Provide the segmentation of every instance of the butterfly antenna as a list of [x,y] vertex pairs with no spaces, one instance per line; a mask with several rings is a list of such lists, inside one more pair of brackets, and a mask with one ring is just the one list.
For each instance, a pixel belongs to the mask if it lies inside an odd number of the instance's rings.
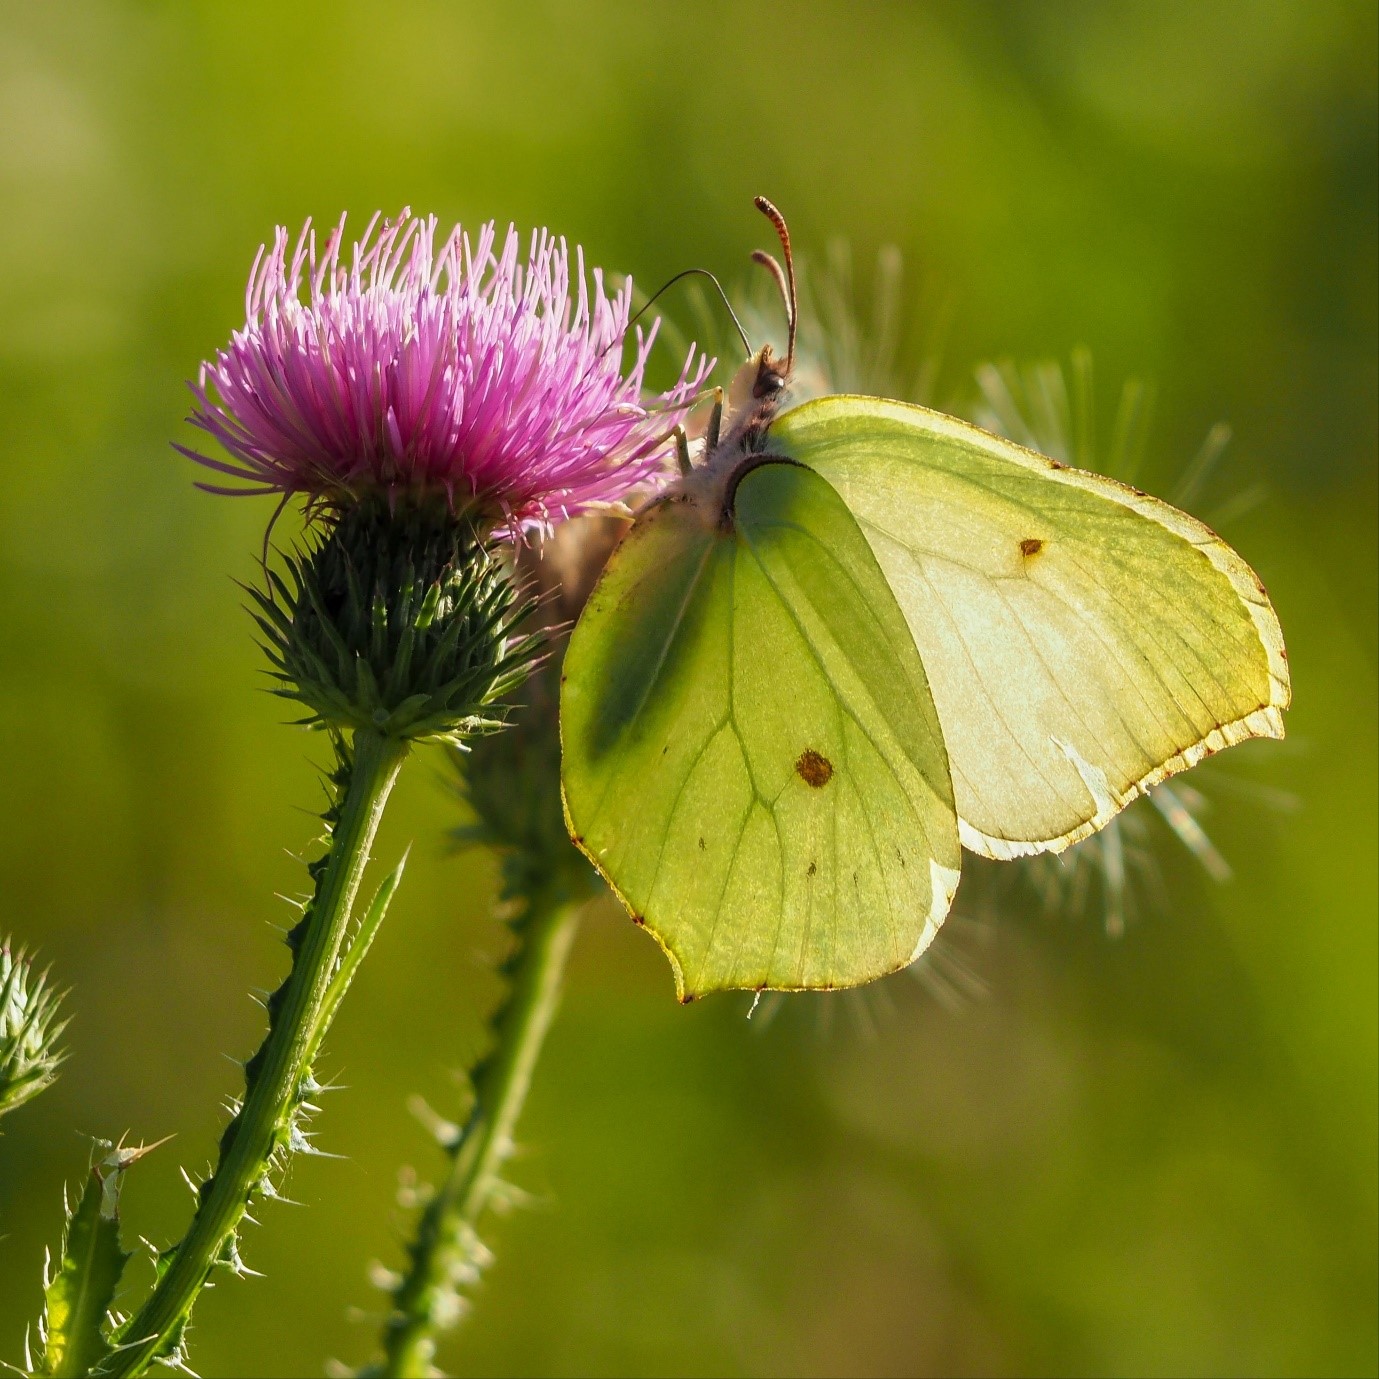
[[754,198],[754,205],[772,222],[780,242],[785,262],[785,269],[770,255],[760,251],[753,252],[753,259],[769,269],[775,277],[787,311],[788,343],[785,365],[787,373],[793,365],[798,316],[796,278],[788,228],[784,217],[775,205],[763,195]]
[[606,345],[603,354],[616,343],[621,343],[630,329],[671,286],[686,277],[696,275],[707,278],[716,290],[749,357],[752,353],[750,341],[721,284],[712,272],[704,268],[692,267],[675,274],[656,291],[637,312],[630,317],[626,327],[618,339]]

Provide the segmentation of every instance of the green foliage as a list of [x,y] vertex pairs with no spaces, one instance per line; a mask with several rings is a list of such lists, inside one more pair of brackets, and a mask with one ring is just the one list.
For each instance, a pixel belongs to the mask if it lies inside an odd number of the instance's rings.
[[514,1149],[513,1136],[545,1038],[557,1009],[565,966],[576,932],[580,905],[567,895],[543,889],[511,898],[507,919],[513,943],[501,969],[506,994],[490,1018],[490,1050],[470,1071],[474,1101],[462,1129],[433,1116],[432,1130],[450,1165],[444,1182],[430,1193],[408,1246],[406,1270],[385,1280],[391,1303],[381,1338],[383,1362],[362,1372],[369,1375],[420,1377],[436,1373],[433,1363],[438,1335],[454,1326],[465,1313],[468,1295],[493,1256],[478,1233],[487,1210],[520,1199],[520,1192],[502,1179],[502,1172]]
[[328,1031],[340,1004],[380,928],[405,871],[408,857],[406,852],[394,869],[380,884],[372,900],[345,943],[310,1036],[309,1045],[309,1059],[314,1060]]
[[31,1099],[52,1084],[66,1056],[58,1044],[68,1021],[57,1018],[63,994],[51,988],[47,973],[35,973],[23,950],[12,952],[7,942],[0,942],[0,1118]]
[[[570,840],[560,803],[559,668],[558,651],[532,674],[524,687],[523,702],[505,730],[451,751],[458,791],[473,819],[451,835],[460,846],[482,845],[496,851],[503,872],[498,914],[508,930],[508,950],[499,967],[505,993],[488,1020],[488,1050],[468,1073],[474,1097],[462,1127],[430,1112],[423,1116],[448,1162],[444,1182],[426,1192],[403,1272],[381,1278],[391,1300],[380,1343],[383,1360],[362,1373],[396,1375],[431,1372],[437,1338],[464,1316],[469,1294],[493,1256],[478,1234],[485,1211],[521,1197],[500,1175],[512,1149],[512,1135],[545,1032],[554,1013],[564,961],[574,936],[578,907],[604,889],[596,872]],[[540,592],[539,616],[556,642],[578,612],[625,523],[605,517],[585,517],[562,524],[551,538],[522,552],[518,573]]]
[[102,1374],[141,1374],[153,1360],[185,1368],[185,1334],[195,1302],[214,1270],[241,1276],[251,1273],[239,1253],[239,1226],[255,1201],[278,1198],[282,1175],[292,1154],[315,1153],[308,1125],[323,1087],[314,1076],[314,1062],[342,997],[383,920],[404,866],[400,864],[381,886],[359,922],[350,925],[353,898],[377,822],[407,747],[370,734],[349,744],[332,733],[337,760],[329,782],[323,853],[307,866],[314,888],[300,920],[285,936],[294,961],[283,983],[266,1000],[269,1028],[261,1047],[245,1066],[245,1091],[221,1137],[216,1169],[196,1188],[197,1212],[183,1241],[158,1256],[153,1293],[117,1333],[121,1348],[101,1367]]
[[26,1368],[33,1376],[80,1376],[99,1369],[112,1350],[108,1332],[113,1321],[112,1306],[129,1255],[120,1242],[119,1199],[124,1176],[130,1166],[155,1146],[113,1147],[106,1144],[106,1153],[94,1163],[75,1209],[64,1200],[65,1224],[59,1260],[55,1268],[45,1264],[44,1311],[38,1327],[39,1345],[37,1356],[26,1361]]
[[514,626],[533,606],[520,596],[494,543],[442,504],[364,502],[329,516],[304,554],[287,557],[287,579],[267,569],[268,589],[250,591],[281,694],[312,709],[311,723],[329,730],[337,756],[325,822],[327,847],[309,867],[314,892],[286,939],[294,960],[288,975],[266,1002],[269,1033],[245,1068],[245,1090],[221,1136],[216,1169],[197,1187],[197,1209],[187,1236],[158,1259],[154,1290],[120,1331],[122,1347],[102,1372],[141,1374],[150,1362],[185,1365],[184,1337],[194,1303],[214,1270],[249,1273],[239,1251],[239,1227],[255,1200],[276,1197],[285,1163],[295,1153],[314,1153],[308,1124],[322,1086],[314,1076],[314,1060],[344,994],[381,924],[406,862],[397,866],[357,924],[351,918],[354,895],[384,803],[410,742],[431,737],[457,742],[502,728],[506,710],[498,701],[521,683],[539,657],[543,634],[515,635]]
[[267,568],[268,589],[249,588],[281,695],[307,705],[314,722],[341,730],[360,728],[394,738],[466,740],[501,725],[506,711],[499,702],[522,682],[541,652],[540,637],[513,635],[531,605],[516,592],[500,551],[464,517],[440,504],[400,504],[395,510],[381,501],[366,501],[328,518],[324,532],[310,536],[307,551],[285,557],[287,578]]

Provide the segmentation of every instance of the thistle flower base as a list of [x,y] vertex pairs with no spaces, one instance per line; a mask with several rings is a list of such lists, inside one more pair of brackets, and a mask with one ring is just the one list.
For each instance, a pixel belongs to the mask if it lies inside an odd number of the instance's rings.
[[504,720],[503,697],[520,684],[540,655],[541,637],[513,635],[531,603],[514,587],[499,545],[440,501],[398,504],[379,499],[350,508],[335,517],[312,549],[287,558],[286,578],[270,571],[268,590],[251,590],[282,694],[306,705],[312,722],[339,730],[363,730],[391,738],[461,740],[498,728]]

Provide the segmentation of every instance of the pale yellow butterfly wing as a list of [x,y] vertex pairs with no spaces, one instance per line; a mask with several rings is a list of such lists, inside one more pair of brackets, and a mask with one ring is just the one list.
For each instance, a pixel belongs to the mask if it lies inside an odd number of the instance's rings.
[[905,616],[929,680],[948,751],[963,844],[996,859],[1061,849],[1100,828],[1137,795],[1211,753],[1250,737],[1281,737],[1291,688],[1281,629],[1261,583],[1243,559],[1201,523],[1168,505],[1110,479],[1070,468],[951,417],[899,402],[831,395],[784,413],[770,428],[768,449],[809,465],[835,488],[861,526]]
[[822,989],[863,983],[911,963],[932,939],[952,902],[961,862],[957,823],[940,726],[910,634],[865,538],[832,487],[804,466],[767,463],[741,479],[729,524],[691,497],[669,497],[642,514],[612,557],[572,636],[564,664],[561,714],[563,791],[571,835],[671,959],[681,998],[727,988]]

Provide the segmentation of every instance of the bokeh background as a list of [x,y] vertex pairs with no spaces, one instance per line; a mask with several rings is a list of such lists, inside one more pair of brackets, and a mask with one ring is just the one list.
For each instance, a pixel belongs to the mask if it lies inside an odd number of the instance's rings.
[[[272,225],[411,206],[452,219],[549,224],[648,286],[693,263],[741,281],[748,251],[768,238],[749,197],[769,191],[813,262],[841,235],[864,266],[888,243],[905,254],[911,353],[945,324],[936,393],[959,406],[979,360],[1093,353],[1108,403],[1129,373],[1156,379],[1160,402],[1141,482],[1163,489],[1218,419],[1236,433],[1215,485],[1225,531],[1270,586],[1288,637],[1297,693],[1286,744],[1249,744],[1192,777],[1217,806],[1206,821],[1235,878],[1217,885],[1161,830],[1123,937],[1108,936],[1094,900],[1048,909],[1021,883],[966,899],[942,946],[948,982],[895,977],[862,996],[793,999],[752,1023],[735,997],[679,1008],[656,946],[609,906],[590,914],[525,1122],[517,1178],[535,1204],[487,1229],[498,1258],[443,1362],[456,1374],[1374,1373],[1376,1333],[1376,7],[1367,2],[722,5],[3,2],[0,40],[0,927],[37,946],[72,992],[71,1061],[56,1089],[7,1121],[0,1142],[0,1358],[15,1360],[39,1306],[38,1267],[94,1136],[177,1137],[138,1168],[125,1192],[129,1233],[173,1239],[189,1207],[176,1167],[205,1162],[259,1017],[246,993],[279,980],[281,893],[299,891],[323,751],[264,693],[236,579],[251,579],[269,506],[204,496],[167,442],[183,434],[184,380],[241,319],[244,274]],[[461,820],[439,753],[412,767],[384,830],[383,862],[416,840],[407,883],[331,1040],[327,1065],[344,1084],[319,1126],[337,1161],[304,1161],[245,1248],[264,1279],[221,1286],[200,1305],[191,1358],[205,1375],[310,1375],[369,1354],[378,1304],[366,1267],[399,1261],[398,1169],[434,1170],[436,1151],[405,1108],[413,1092],[451,1113],[496,991],[492,861],[446,853],[444,831]]]

